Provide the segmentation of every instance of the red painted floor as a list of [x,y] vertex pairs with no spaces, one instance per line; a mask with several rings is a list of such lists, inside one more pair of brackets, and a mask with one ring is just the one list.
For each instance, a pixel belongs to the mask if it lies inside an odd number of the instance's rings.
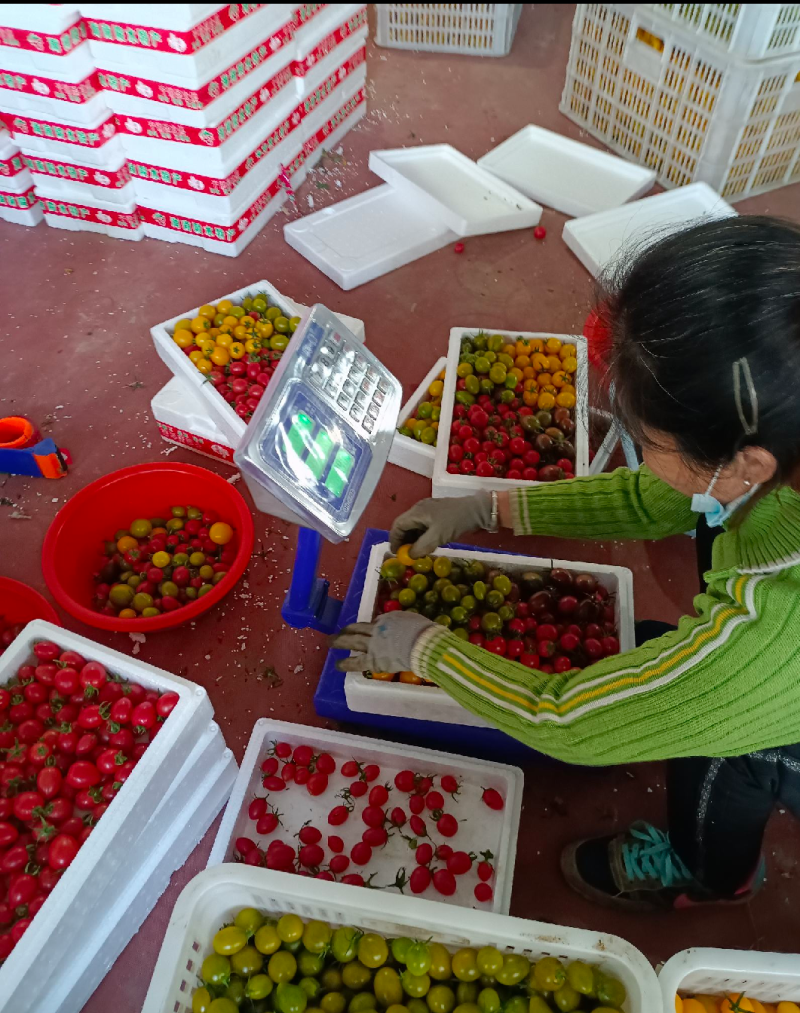
[[[369,149],[448,141],[475,158],[530,121],[578,138],[581,133],[557,111],[569,43],[571,5],[526,5],[511,56],[503,60],[414,54],[371,48],[369,117],[343,142],[343,160],[314,175],[298,195],[297,207],[277,217],[236,261],[151,240],[131,244],[98,236],[0,224],[0,305],[3,311],[0,412],[27,414],[74,455],[74,468],[59,484],[9,477],[0,482],[0,570],[45,591],[39,561],[43,533],[66,498],[98,476],[126,465],[168,458],[150,417],[149,400],[171,376],[152,350],[150,325],[264,277],[304,304],[319,301],[365,320],[368,344],[411,390],[446,346],[450,327],[462,325],[567,332],[579,330],[591,301],[591,279],[559,239],[564,217],[546,210],[547,240],[537,244],[528,231],[470,239],[461,257],[446,249],[346,294],[282,242],[284,220],[331,202],[377,184],[367,167]],[[776,814],[768,837],[769,882],[749,908],[637,918],[600,910],[570,895],[557,872],[558,849],[577,836],[607,831],[637,817],[664,819],[663,773],[659,764],[610,769],[546,768],[528,766],[512,912],[517,915],[620,933],[656,962],[691,944],[795,950],[800,923],[800,832],[788,815]],[[257,550],[243,585],[192,630],[180,629],[148,637],[138,657],[206,685],[227,742],[240,760],[252,726],[261,714],[318,725],[311,699],[326,651],[322,636],[283,628],[278,611],[293,557],[295,531],[257,514]],[[679,537],[661,544],[603,545],[523,539],[512,544],[518,551],[624,564],[635,570],[636,615],[673,621],[690,606],[696,583],[692,543]],[[85,1008],[88,1013],[139,1011],[170,912],[181,887],[204,866],[216,828],[211,830]],[[428,493],[428,482],[390,465],[361,526],[387,526],[398,512]],[[323,550],[323,570],[339,593],[346,587],[361,539],[360,529],[348,544]],[[738,210],[800,217],[800,186],[741,203]],[[63,615],[64,625],[127,652],[134,646],[127,636],[96,633]],[[255,678],[270,664],[282,676],[283,686],[266,692]],[[204,463],[189,451],[177,450],[168,459]],[[102,531],[103,517],[86,519]],[[227,477],[229,468],[207,463]]]

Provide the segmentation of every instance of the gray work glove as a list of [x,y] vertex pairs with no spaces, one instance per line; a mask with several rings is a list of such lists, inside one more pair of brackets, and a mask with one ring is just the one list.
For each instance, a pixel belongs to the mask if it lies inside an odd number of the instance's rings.
[[333,639],[331,645],[334,649],[349,650],[355,653],[338,662],[336,668],[341,671],[364,671],[393,673],[411,670],[411,656],[414,645],[419,635],[435,623],[415,612],[394,611],[380,615],[373,623],[357,622],[346,626]]
[[414,541],[409,553],[414,558],[421,558],[462,535],[482,528],[488,530],[491,525],[492,502],[490,492],[479,492],[467,497],[421,500],[395,520],[390,531],[390,546],[394,553],[402,545]]

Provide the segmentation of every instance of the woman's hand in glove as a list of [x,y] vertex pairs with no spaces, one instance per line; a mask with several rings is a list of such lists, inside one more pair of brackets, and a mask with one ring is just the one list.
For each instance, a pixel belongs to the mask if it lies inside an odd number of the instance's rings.
[[432,621],[414,612],[394,611],[380,615],[373,623],[359,622],[346,626],[332,640],[331,645],[334,649],[351,651],[356,653],[339,661],[336,666],[339,671],[368,671],[392,673],[411,670],[411,656],[416,640],[426,630],[435,625]]
[[467,533],[480,529],[490,530],[492,520],[492,504],[491,493],[480,492],[468,497],[457,497],[442,499],[427,499],[420,501],[396,519],[390,531],[390,548],[394,553],[402,545],[413,542],[409,553],[412,558],[421,558],[433,552],[439,547]]

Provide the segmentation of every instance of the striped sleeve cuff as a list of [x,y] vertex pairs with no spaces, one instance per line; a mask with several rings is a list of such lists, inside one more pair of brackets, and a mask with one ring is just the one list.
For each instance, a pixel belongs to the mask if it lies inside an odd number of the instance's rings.
[[509,491],[509,504],[513,530],[515,535],[524,535],[533,534],[530,530],[530,523],[528,515],[528,500],[527,491],[521,488],[516,488]]
[[448,639],[449,635],[447,630],[439,624],[433,623],[429,628],[423,631],[414,643],[411,656],[411,670],[429,681],[437,682],[436,673],[437,662],[444,648],[442,641]]

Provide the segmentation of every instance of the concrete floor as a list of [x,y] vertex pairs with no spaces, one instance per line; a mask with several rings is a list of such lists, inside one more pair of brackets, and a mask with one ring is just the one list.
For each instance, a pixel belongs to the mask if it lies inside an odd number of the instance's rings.
[[[297,205],[272,221],[236,261],[149,239],[133,244],[98,236],[0,224],[0,304],[4,312],[0,411],[26,414],[72,453],[75,467],[59,484],[8,478],[0,483],[0,570],[45,591],[39,561],[42,538],[57,510],[75,491],[101,475],[132,463],[167,459],[149,412],[150,399],[171,376],[153,351],[148,331],[151,325],[263,277],[302,303],[319,301],[365,320],[368,344],[411,390],[445,348],[450,327],[459,325],[564,332],[579,330],[591,302],[591,279],[559,239],[564,217],[545,210],[546,242],[536,243],[529,231],[469,239],[461,257],[446,249],[346,294],[283,243],[281,228],[287,219],[324,205],[377,184],[366,167],[370,149],[448,141],[475,158],[530,121],[578,138],[580,131],[557,112],[571,30],[572,5],[526,5],[511,56],[501,60],[405,53],[371,47],[369,55],[369,115],[343,142],[344,162],[314,175],[298,195]],[[663,771],[658,764],[613,769],[543,768],[528,766],[512,914],[620,933],[657,962],[687,946],[708,945],[781,950],[794,945],[800,926],[800,885],[797,880],[800,834],[788,815],[776,814],[768,837],[769,882],[751,906],[728,910],[638,917],[602,911],[570,895],[556,871],[559,848],[574,837],[608,830],[637,817],[664,820]],[[249,596],[231,595],[196,626],[149,636],[138,657],[206,685],[226,740],[240,760],[251,729],[260,714],[319,725],[311,701],[326,649],[321,636],[282,628],[279,610],[293,556],[295,530],[258,514],[256,554],[248,571]],[[636,615],[673,621],[690,607],[696,583],[692,543],[681,537],[661,544],[595,545],[521,539],[512,546],[519,551],[628,565],[635,571]],[[172,907],[180,890],[207,860],[214,826],[85,1008],[88,1013],[139,1011]],[[398,512],[429,493],[428,482],[390,465],[361,526],[387,526]],[[361,539],[360,529],[347,544],[323,550],[322,569],[340,594],[346,587]],[[739,210],[800,217],[800,186],[739,204]],[[64,615],[64,625],[124,651],[133,649],[128,637],[89,630]],[[275,667],[284,684],[268,692],[256,688],[255,675],[267,665]],[[177,450],[169,460],[204,463],[189,451]],[[206,462],[227,477],[230,469]]]

